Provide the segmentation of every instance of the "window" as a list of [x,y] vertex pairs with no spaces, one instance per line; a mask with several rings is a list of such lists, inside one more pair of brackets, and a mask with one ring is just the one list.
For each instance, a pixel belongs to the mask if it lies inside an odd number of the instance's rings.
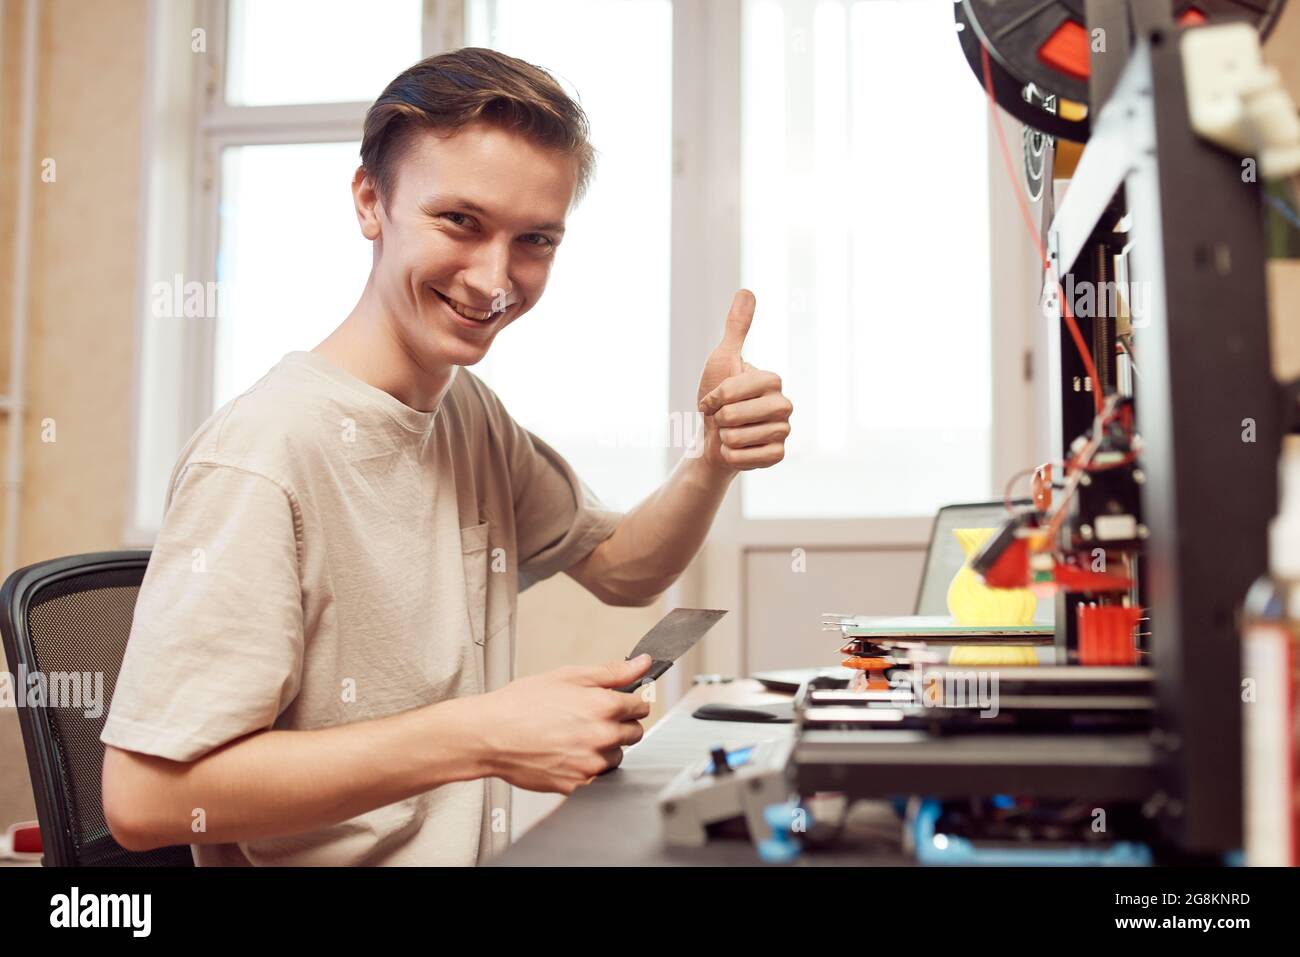
[[421,58],[422,6],[420,0],[368,0],[363,7],[349,0],[229,0],[227,26],[225,103],[246,106],[371,101],[398,72]]
[[[667,0],[372,0],[360,15],[353,0],[195,0],[157,6],[153,53],[156,69],[143,289],[176,275],[216,282],[220,313],[199,319],[142,317],[133,540],[147,545],[160,520],[167,476],[183,443],[214,409],[253,383],[287,351],[312,348],[342,320],[363,289],[371,252],[356,228],[349,191],[365,109],[390,79],[421,56],[465,44],[495,47],[549,69],[584,104],[598,152],[596,176],[585,202],[573,211],[545,298],[475,368],[521,422],[558,448],[607,503],[628,508],[659,483],[693,422],[673,422],[672,408],[693,408],[694,380],[719,333],[729,292],[746,284],[759,298],[745,357],[780,372],[797,407],[793,438],[781,468],[745,475],[739,487],[748,539],[782,533],[780,518],[869,519],[929,515],[941,503],[989,498],[992,436],[986,107],[955,39],[950,0],[740,0],[735,5]],[[177,48],[198,21],[210,41],[203,57]],[[869,537],[869,521],[841,534]]]
[[[253,384],[288,351],[312,348],[346,316],[363,289],[371,261],[370,245],[359,235],[352,209],[350,181],[359,161],[359,133],[364,110],[396,74],[421,58],[423,11],[421,0],[380,0],[368,3],[363,14],[349,0],[227,0],[224,22],[223,95],[209,102],[205,123],[209,161],[217,168],[214,264],[219,289],[221,308],[210,337],[211,408],[217,408]],[[267,112],[256,107],[310,106],[320,104],[348,104],[324,124],[309,110]]]
[[[345,317],[364,289],[372,252],[356,226],[350,191],[365,110],[393,77],[428,52],[469,44],[495,47],[551,70],[588,111],[600,159],[585,203],[573,211],[544,301],[506,332],[475,372],[496,389],[516,417],[560,450],[611,507],[630,508],[662,480],[672,453],[667,412],[672,125],[672,0],[377,0],[360,9],[352,0],[200,0],[212,46],[196,63],[192,227],[184,230],[171,214],[161,217],[174,234],[151,258],[150,275],[214,278],[217,309],[202,317],[146,322],[142,334],[143,363],[134,523],[143,541],[160,520],[166,478],[182,444],[207,415],[252,385],[288,351],[313,348]],[[167,38],[191,30],[171,7]],[[175,415],[159,414],[169,396],[180,398]],[[161,169],[179,163],[175,151],[157,161]]]
[[552,70],[588,113],[598,158],[595,178],[584,202],[571,213],[545,297],[531,312],[502,333],[476,372],[490,384],[517,419],[559,449],[610,506],[628,509],[664,479],[672,434],[668,414],[672,89],[672,2],[664,0],[470,0],[467,43],[493,47]]
[[218,174],[207,185],[205,228],[211,242],[197,268],[217,276],[220,310],[200,337],[204,377],[211,390],[196,403],[200,412],[217,408],[252,385],[288,351],[313,348],[348,314],[364,287],[371,260],[370,246],[358,232],[349,187],[359,160],[360,131],[366,108],[396,74],[421,58],[423,13],[421,0],[381,0],[366,5],[364,16],[349,0],[228,0],[208,5],[210,14],[224,27],[209,94],[201,124],[205,163]]
[[986,105],[955,38],[951,0],[744,0],[742,37],[742,274],[759,299],[746,357],[755,364],[779,370],[796,406],[795,427],[781,468],[744,476],[744,515],[753,518],[931,515],[943,504],[990,498],[992,398]]
[[217,276],[223,302],[215,333],[213,407],[218,407],[253,384],[287,352],[314,348],[348,313],[364,288],[371,264],[371,248],[356,226],[349,184],[358,163],[359,141],[343,142],[228,146],[222,152]]

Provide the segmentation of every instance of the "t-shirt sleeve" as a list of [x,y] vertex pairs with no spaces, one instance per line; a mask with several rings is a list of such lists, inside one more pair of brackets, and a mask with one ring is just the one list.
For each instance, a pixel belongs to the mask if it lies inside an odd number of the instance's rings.
[[516,535],[519,552],[519,591],[574,565],[589,555],[594,548],[612,535],[622,517],[620,513],[605,506],[561,455],[538,437],[520,428],[521,437],[512,454],[512,478],[515,490]]
[[304,645],[296,505],[284,487],[261,474],[225,465],[191,462],[178,477],[138,595],[131,632],[101,741],[116,747],[182,761],[194,760],[216,747],[253,732],[268,729],[297,694],[301,677]]

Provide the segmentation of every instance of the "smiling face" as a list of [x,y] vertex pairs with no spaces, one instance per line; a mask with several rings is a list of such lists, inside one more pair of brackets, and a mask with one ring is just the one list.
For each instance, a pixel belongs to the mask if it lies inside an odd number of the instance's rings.
[[363,234],[375,243],[372,283],[393,333],[407,354],[426,372],[479,362],[499,332],[534,306],[544,291],[578,181],[578,163],[573,157],[534,143],[520,135],[483,122],[474,122],[453,134],[415,131],[399,162],[393,190],[381,203],[372,182],[359,170],[352,186]]

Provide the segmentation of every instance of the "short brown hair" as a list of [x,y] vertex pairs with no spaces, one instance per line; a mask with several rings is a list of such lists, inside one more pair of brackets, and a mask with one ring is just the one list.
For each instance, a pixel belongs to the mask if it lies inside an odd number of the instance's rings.
[[414,133],[423,130],[453,133],[479,119],[518,133],[535,143],[573,156],[579,166],[574,202],[583,197],[594,171],[595,151],[589,141],[589,123],[583,110],[545,69],[490,49],[469,47],[424,59],[397,76],[370,107],[365,118],[361,152],[361,162],[383,201],[388,201],[396,184],[396,169]]

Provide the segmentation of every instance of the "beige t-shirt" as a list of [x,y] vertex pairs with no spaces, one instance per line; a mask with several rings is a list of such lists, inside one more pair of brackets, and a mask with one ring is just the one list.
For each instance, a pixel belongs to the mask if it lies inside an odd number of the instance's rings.
[[[491,390],[462,368],[435,413],[416,411],[311,352],[291,352],[252,388],[215,413],[187,444],[173,473],[164,519],[139,595],[129,642],[101,741],[125,749],[188,762],[240,736],[266,729],[318,729],[378,718],[440,701],[495,689],[511,680],[517,591],[576,563],[613,532],[619,517],[601,505],[561,456],[514,421]],[[198,864],[473,864],[509,842],[509,787],[498,778],[453,783],[312,833],[236,844],[193,846]]]

